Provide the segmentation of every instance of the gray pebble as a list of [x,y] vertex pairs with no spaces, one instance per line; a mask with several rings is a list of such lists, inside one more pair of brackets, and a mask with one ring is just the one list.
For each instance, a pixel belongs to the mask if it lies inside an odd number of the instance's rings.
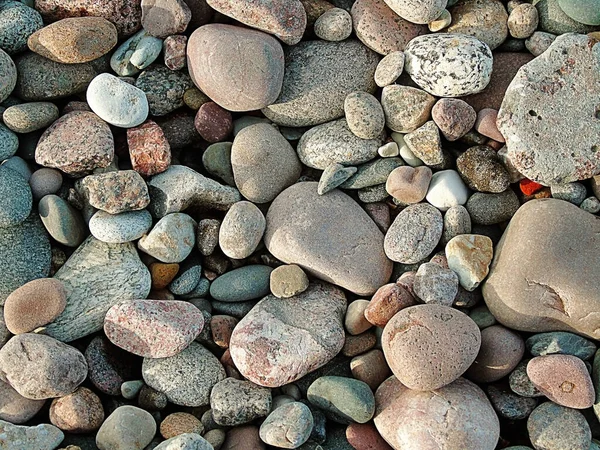
[[178,263],[184,260],[190,253],[195,245],[195,237],[197,224],[189,215],[182,213],[173,213],[165,216],[157,222],[150,232],[138,241],[138,248],[142,251],[156,258],[162,262],[169,263]]
[[352,18],[349,12],[340,8],[333,8],[326,11],[314,22],[314,32],[317,37],[326,41],[336,42],[345,40],[352,34]]
[[170,292],[177,296],[180,296],[188,294],[193,291],[200,281],[202,273],[202,268],[200,259],[197,256],[193,255],[182,263],[178,273],[174,280],[169,284],[168,288]]
[[486,305],[482,305],[472,309],[469,313],[469,317],[477,324],[480,329],[486,328],[496,324],[497,322],[495,318]]
[[393,51],[385,56],[379,63],[376,69],[374,77],[376,84],[380,87],[384,87],[392,84],[399,78],[403,71],[405,57],[403,51]]
[[40,216],[45,227],[54,240],[68,247],[78,247],[83,241],[87,234],[87,227],[80,213],[67,202],[54,194],[50,194],[41,199],[38,206]]
[[229,210],[222,221],[219,233],[219,244],[221,249],[226,256],[235,259],[243,259],[248,257],[255,251],[262,239],[266,226],[266,220],[263,214],[257,206],[250,202],[246,201],[241,201],[234,204]]
[[213,300],[211,302],[213,308],[213,312],[216,314],[230,315],[238,319],[241,319],[249,313],[256,304],[257,300],[249,301],[235,302],[235,303]]
[[600,210],[600,201],[597,197],[593,196],[592,196],[582,200],[584,201],[580,204],[580,208],[588,212],[593,214],[597,214]]
[[587,191],[585,186],[581,183],[577,182],[572,182],[565,184],[559,185],[555,185],[551,186],[551,191],[552,197],[557,199],[564,200],[579,206],[585,199],[587,195]]
[[441,241],[445,246],[452,238],[461,234],[471,234],[471,218],[466,208],[460,204],[455,206],[451,206],[445,213],[444,218],[443,232]]
[[198,434],[194,433],[183,433],[178,435],[160,443],[154,450],[214,450],[214,447],[204,438]]
[[34,426],[28,426],[16,425],[0,419],[0,431],[3,441],[3,447],[7,450],[35,449],[38,450],[54,450],[63,442],[65,435],[59,428],[49,424],[41,424]]
[[387,199],[389,195],[386,189],[386,184],[385,183],[377,185],[363,188],[358,190],[358,197],[361,202],[366,203],[374,203],[383,201]]
[[32,195],[30,187],[26,180],[17,172],[4,165],[0,166],[0,228],[12,227],[21,223],[27,219],[32,209]]
[[18,1],[4,1],[0,6],[0,48],[10,55],[18,53],[27,50],[27,40],[34,32],[40,29],[44,26],[41,15],[35,10]]
[[529,433],[529,437],[534,447],[540,449],[558,449],[589,450],[591,442],[591,430],[585,418],[582,413],[574,409],[564,407],[551,402],[546,402],[537,407],[530,415],[527,422],[527,429]]
[[308,389],[307,396],[309,402],[320,409],[324,410],[326,414],[336,422],[346,424],[354,422],[362,423],[366,423],[373,417],[375,410],[375,400],[372,392],[368,385],[361,381],[351,378],[335,376],[322,376],[313,382]]
[[310,436],[314,425],[314,420],[310,410],[307,406],[302,403],[296,402],[291,402],[283,405],[273,410],[261,425],[259,433],[262,441],[278,448],[297,448],[306,442]]
[[343,189],[360,189],[381,184],[386,182],[391,172],[396,168],[404,165],[402,159],[398,158],[379,158],[359,166],[356,174],[355,174],[340,186]]
[[17,151],[19,147],[19,139],[17,135],[8,128],[2,123],[0,123],[0,162],[14,155]]
[[[151,442],[156,432],[157,427],[155,420],[150,413],[139,408],[127,405],[116,408],[106,419],[98,431],[96,437],[96,445],[101,450],[125,449],[132,450],[142,450]],[[131,432],[135,429],[135,433]]]
[[31,102],[9,107],[3,114],[2,118],[6,126],[16,133],[27,133],[48,127],[59,117],[59,111],[57,106],[49,102]]
[[319,180],[317,191],[319,195],[323,195],[338,187],[354,175],[357,171],[357,167],[346,167],[339,163],[331,163],[324,170]]
[[202,162],[204,167],[208,173],[219,178],[229,185],[231,186],[235,186],[234,176],[231,161],[231,154],[232,142],[219,142],[210,145],[205,151],[202,156]]
[[525,397],[539,397],[544,396],[534,385],[529,378],[526,370],[529,359],[520,362],[509,376],[509,384],[512,391],[518,395]]
[[133,380],[131,381],[126,381],[121,384],[121,393],[124,398],[130,400],[136,398],[141,389],[144,385],[144,382],[141,380]]
[[155,65],[148,68],[139,75],[134,85],[143,91],[146,95],[151,114],[155,116],[163,116],[183,106],[184,106],[183,96],[186,90],[193,86],[193,82],[187,73],[180,71],[173,71],[162,65]]
[[91,234],[99,240],[108,243],[121,243],[130,242],[138,239],[148,232],[152,226],[152,218],[150,213],[145,210],[124,212],[119,214],[110,214],[104,211],[97,211],[91,218],[89,222],[89,227]]
[[519,420],[526,419],[536,407],[538,402],[537,399],[524,397],[519,396],[511,391],[504,384],[497,384],[493,385],[489,385],[487,389],[489,397],[493,407],[500,416],[509,420]]
[[243,302],[256,299],[261,298],[269,294],[270,290],[270,275],[273,269],[271,267],[262,265],[249,265],[228,272],[215,279],[210,286],[210,295],[216,300],[224,302]]
[[519,201],[515,193],[510,189],[500,193],[485,193],[477,192],[470,197],[466,204],[466,208],[470,216],[473,223],[483,225],[493,225],[510,219],[518,209],[520,205]]
[[203,219],[199,221],[196,238],[197,247],[201,254],[205,256],[211,255],[214,251],[218,244],[219,234],[221,223],[218,219]]
[[267,415],[271,409],[272,399],[270,389],[260,386],[249,381],[242,381],[232,378],[226,378],[215,385],[212,390],[210,398],[210,404],[213,418],[217,424],[224,426],[235,426],[244,424]]
[[585,338],[569,332],[556,331],[556,332],[539,333],[529,337],[526,341],[526,349],[534,356],[539,356],[555,354],[561,354],[572,355],[584,360],[588,360],[595,354],[597,347],[595,343]]
[[[197,298],[204,297],[209,294],[210,285],[210,281],[205,278],[201,278],[193,289],[189,292],[181,295],[182,298],[187,299],[193,299]],[[206,326],[206,321],[205,324]]]
[[[0,103],[4,102],[9,96],[15,87],[17,80],[17,72],[15,64],[11,58],[4,50],[0,49]],[[6,107],[8,105],[2,105]]]
[[30,179],[32,174],[32,172],[28,163],[24,159],[19,156],[14,155],[6,160],[1,164],[5,167],[13,170],[23,177],[28,183]]
[[60,170],[49,168],[42,168],[35,171],[29,179],[29,183],[32,191],[33,198],[36,202],[46,195],[51,194],[56,194],[62,186],[63,179]]
[[164,409],[168,405],[168,400],[165,394],[154,389],[146,385],[144,385],[141,389],[138,396],[138,405],[142,408],[148,411],[156,411]]
[[448,306],[452,306],[458,291],[458,275],[453,271],[434,263],[424,263],[419,268],[415,276],[413,285],[414,293],[424,302],[430,304],[439,304]]
[[351,92],[346,98],[344,104],[345,115],[348,127],[356,136],[362,139],[375,139],[379,137],[384,130],[385,120],[383,109],[378,100],[372,95],[366,92]]

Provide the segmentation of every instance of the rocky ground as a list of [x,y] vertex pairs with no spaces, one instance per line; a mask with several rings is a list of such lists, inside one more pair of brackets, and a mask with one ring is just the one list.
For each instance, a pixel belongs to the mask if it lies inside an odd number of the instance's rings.
[[307,450],[600,450],[600,220],[600,4],[599,0],[183,0],[0,0],[0,437],[2,450],[261,450],[281,448]]

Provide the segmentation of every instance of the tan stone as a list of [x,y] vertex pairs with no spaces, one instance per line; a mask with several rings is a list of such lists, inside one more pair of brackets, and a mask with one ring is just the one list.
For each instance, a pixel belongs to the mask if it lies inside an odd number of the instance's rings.
[[81,386],[78,390],[71,394],[53,400],[50,409],[49,415],[51,423],[64,431],[75,433],[88,433],[96,430],[102,425],[105,416],[103,407],[99,397],[94,392],[89,389]]
[[449,268],[458,274],[460,285],[468,291],[473,291],[485,278],[489,271],[489,266],[492,260],[493,254],[493,243],[489,237],[481,235],[466,234],[456,236],[450,240],[446,246],[445,251]]
[[425,197],[427,193],[432,176],[432,172],[430,168],[426,166],[422,166],[414,168],[410,166],[402,166],[393,170],[388,177],[386,184],[386,191],[396,199],[405,204],[412,204],[421,202]]

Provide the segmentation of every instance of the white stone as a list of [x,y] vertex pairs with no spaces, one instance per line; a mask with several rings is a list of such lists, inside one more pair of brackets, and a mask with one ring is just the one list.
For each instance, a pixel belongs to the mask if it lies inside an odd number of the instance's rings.
[[42,424],[35,426],[21,426],[0,420],[0,447],[4,450],[22,450],[26,449],[45,450],[53,450],[58,447],[64,439],[64,435],[62,431],[53,425],[47,424]]
[[89,228],[92,235],[97,239],[103,242],[110,243],[122,243],[134,241],[142,237],[152,226],[152,215],[146,210],[125,212],[120,214],[110,214],[104,211],[99,210],[91,218],[89,224]]
[[243,259],[248,257],[255,251],[262,239],[266,226],[266,220],[263,214],[257,206],[250,202],[246,201],[241,201],[234,204],[229,210],[224,218],[219,231],[219,244],[224,254],[229,257],[235,259]]
[[438,18],[441,15],[447,4],[447,0],[384,0],[387,5],[397,14],[401,17],[410,22],[418,24],[427,24]]
[[469,191],[459,174],[454,170],[443,170],[433,174],[426,197],[426,200],[431,204],[442,211],[447,211],[451,206],[463,205],[467,202],[469,195]]
[[445,248],[445,252],[447,259],[449,268],[457,274],[461,286],[468,291],[474,291],[489,273],[489,267],[493,257],[493,244],[491,239],[487,236],[471,234],[464,234],[456,236],[449,241]]
[[139,125],[145,121],[149,113],[149,105],[144,91],[108,73],[102,73],[94,78],[88,87],[87,94],[87,101],[92,111],[108,123],[118,127],[129,128]]
[[397,143],[395,142],[390,142],[381,146],[378,150],[378,154],[382,157],[395,157],[399,155],[399,147]]
[[422,160],[415,155],[405,142],[403,134],[395,132],[391,132],[391,137],[397,145],[399,149],[399,154],[401,158],[405,161],[408,166],[415,167],[421,166],[424,164]]
[[379,63],[377,66],[374,77],[376,84],[380,87],[384,87],[392,84],[399,78],[403,71],[404,67],[405,57],[403,51],[394,51],[385,56]]
[[161,53],[163,43],[161,39],[149,35],[146,30],[141,30],[119,46],[113,54],[110,60],[110,65],[114,72],[121,76],[129,76],[136,75],[155,61]]
[[197,223],[189,215],[182,213],[173,213],[165,216],[157,222],[149,234],[142,237],[138,242],[138,248],[142,251],[165,263],[179,263],[189,256],[195,244],[195,238]]

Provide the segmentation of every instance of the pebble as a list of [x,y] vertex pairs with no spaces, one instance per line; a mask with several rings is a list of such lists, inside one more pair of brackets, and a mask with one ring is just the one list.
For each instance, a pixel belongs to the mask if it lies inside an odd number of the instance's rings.
[[597,197],[593,196],[592,196],[585,199],[581,202],[580,207],[583,210],[592,214],[597,214],[600,210],[600,201]]
[[481,225],[493,225],[510,219],[516,212],[519,208],[520,204],[516,194],[510,189],[500,193],[487,193],[477,192],[470,196],[465,206],[468,211],[473,223]]
[[235,185],[244,197],[254,203],[266,203],[272,201],[277,195],[297,181],[300,176],[302,167],[294,149],[274,126],[264,123],[257,123],[244,128],[235,136],[231,150],[231,163]]
[[[432,95],[443,97],[457,97],[481,92],[489,84],[492,71],[492,64],[493,60],[491,51],[487,44],[471,36],[446,33],[439,33],[417,37],[408,44],[405,50],[405,69],[415,83]],[[431,61],[436,61],[435,67],[431,66]]]
[[[29,399],[38,400],[63,396],[74,392],[87,376],[88,367],[84,357],[78,350],[49,336],[26,333],[12,337],[0,350],[0,371],[4,379],[21,395]],[[27,355],[35,355],[35,359],[30,359]]]
[[50,410],[49,414],[51,423],[60,429],[64,431],[75,433],[89,433],[99,429],[105,419],[104,410],[100,398],[91,390],[84,387],[80,387],[74,392],[65,396],[53,400],[50,406]]
[[413,289],[417,297],[427,304],[438,304],[448,306],[452,306],[454,300],[458,292],[458,276],[454,271],[440,266],[434,263],[423,263],[419,268],[415,276]]
[[219,233],[219,245],[224,254],[229,257],[235,259],[243,259],[248,257],[254,252],[261,241],[266,227],[266,220],[264,216],[257,206],[250,202],[242,201],[233,205],[226,214],[222,222]]
[[405,2],[398,0],[385,0],[386,4],[399,16],[408,21],[417,24],[427,24],[439,17],[443,11],[447,3],[447,0],[413,0],[409,2]]
[[378,349],[374,349],[353,358],[350,363],[351,372],[353,377],[368,384],[371,389],[375,390],[391,373],[382,351]]
[[541,397],[543,395],[530,380],[526,370],[527,369],[527,365],[530,359],[523,359],[517,366],[509,376],[509,385],[511,390],[518,395],[524,397]]
[[39,201],[38,210],[42,221],[46,229],[52,238],[58,242],[68,247],[77,247],[85,240],[87,233],[86,225],[80,213],[66,201],[55,195],[51,194],[45,196]]
[[444,215],[444,220],[442,237],[441,242],[445,245],[454,237],[464,234],[471,234],[471,220],[467,210],[463,206],[457,205],[449,208]]
[[349,443],[354,449],[361,450],[369,450],[373,449],[382,450],[391,450],[391,448],[381,436],[373,424],[361,424],[351,423],[346,429],[346,437]]
[[229,430],[225,441],[221,450],[235,450],[247,446],[250,448],[258,450],[265,450],[266,447],[259,437],[259,427],[252,425],[247,425],[245,426],[235,427]]
[[386,191],[395,199],[404,204],[413,204],[421,202],[426,196],[432,176],[432,170],[425,166],[415,168],[408,166],[402,166],[394,169],[389,175],[386,182]]
[[267,214],[267,226],[264,239],[266,247],[275,257],[288,264],[297,264],[310,274],[330,281],[359,295],[369,295],[388,280],[391,273],[392,265],[382,250],[383,236],[378,227],[359,205],[344,193],[334,190],[323,196],[318,196],[316,182],[302,182],[289,187],[278,196],[271,205]]
[[196,241],[198,249],[203,256],[209,256],[213,253],[218,244],[219,229],[222,222],[216,219],[203,219],[198,222],[198,226],[196,238]]
[[176,296],[186,295],[193,291],[200,281],[202,273],[202,269],[200,260],[197,255],[193,255],[186,260],[179,266],[177,276],[173,278],[168,286],[169,291]]
[[490,108],[484,108],[478,112],[477,116],[477,120],[475,126],[475,130],[482,135],[501,143],[506,142],[503,136],[498,130],[496,123],[498,111]]
[[269,286],[271,273],[273,270],[271,267],[263,265],[249,265],[229,271],[217,278],[211,283],[210,290],[211,296],[216,300],[226,302],[241,302],[255,299],[263,297],[270,292]]
[[388,158],[382,159],[378,158],[374,160],[363,164],[358,167],[357,172],[341,185],[341,189],[360,189],[380,185],[386,182],[393,170],[404,165],[403,161],[399,158]]
[[313,417],[309,408],[301,402],[293,402],[281,406],[269,414],[260,427],[259,434],[262,441],[270,445],[280,448],[298,448],[308,440],[312,431],[314,424]]
[[17,71],[13,60],[4,50],[0,49],[0,88],[0,102],[4,102],[15,88],[17,81]]
[[207,102],[201,106],[196,115],[194,121],[195,128],[202,138],[208,142],[213,143],[225,140],[231,134],[233,127],[231,113],[213,102]]
[[426,123],[431,113],[433,105],[435,104],[435,98],[424,91],[413,87],[394,84],[383,88],[381,96],[381,103],[384,111],[386,122],[386,126],[392,130],[399,133],[407,133],[415,130]]
[[580,3],[570,0],[559,0],[558,4],[563,12],[572,19],[583,24],[596,26],[600,25],[600,7],[597,1],[589,0]]
[[142,12],[141,23],[144,29],[151,35],[160,38],[165,38],[171,35],[181,33],[185,31],[192,17],[191,11],[187,4],[182,0],[141,0],[141,7]]
[[344,111],[348,127],[353,134],[362,139],[375,139],[379,137],[384,130],[385,122],[384,112],[380,103],[374,96],[366,92],[352,92],[346,98],[344,104]]
[[231,378],[226,378],[215,385],[211,392],[210,403],[213,419],[218,425],[225,426],[236,426],[251,422],[256,419],[267,416],[271,409],[272,399],[270,389],[265,388],[248,381],[242,381]]
[[121,384],[121,394],[125,399],[130,400],[135,399],[138,395],[144,384],[142,380],[133,380],[129,381],[126,381]]
[[145,253],[152,256],[162,262],[167,263],[180,263],[190,254],[195,245],[195,237],[197,224],[189,215],[182,213],[172,213],[163,217],[157,222],[149,233],[141,238],[138,242],[138,248]]
[[19,1],[4,1],[0,12],[0,24],[2,28],[2,32],[0,36],[0,49],[11,55],[19,53],[27,50],[27,39],[35,32],[43,27],[42,17],[35,9],[31,8]]
[[404,19],[398,15],[386,4],[385,0],[356,0],[353,4],[351,11],[354,30],[358,38],[368,47],[380,54],[387,55],[393,52],[404,50],[407,43],[415,37],[426,32],[426,28],[422,25],[414,24]]
[[383,144],[378,150],[378,154],[382,157],[384,158],[393,157],[399,156],[399,148],[397,143],[393,141]]
[[430,255],[437,245],[441,237],[443,225],[442,214],[435,208],[428,204],[415,204],[404,209],[395,219],[385,236],[384,247],[385,253],[391,260],[405,264],[413,264],[418,262]]
[[535,448],[568,448],[580,450],[586,450],[590,448],[591,436],[591,430],[585,418],[579,411],[561,406],[551,402],[545,402],[539,406],[532,412],[527,421],[527,428],[531,442]]
[[587,196],[587,192],[586,187],[582,184],[577,182],[567,183],[568,184],[555,185],[551,186],[551,191],[552,197],[557,199],[564,200],[579,206]]
[[442,148],[439,130],[433,121],[429,121],[420,127],[404,136],[404,141],[413,154],[417,156],[424,164],[432,166],[443,165],[445,157]]
[[392,283],[381,286],[373,296],[368,306],[364,312],[365,318],[374,325],[383,328],[392,317],[399,311],[407,307],[414,305],[416,302],[412,294],[404,287],[395,283]]
[[283,265],[276,268],[270,273],[270,291],[275,297],[282,298],[290,298],[303,292],[309,287],[309,280],[305,272],[297,265],[291,264],[289,265]]
[[[306,291],[289,299],[279,299],[273,296],[267,296],[252,309],[237,325],[231,337],[230,346],[231,355],[236,366],[242,375],[251,381],[263,386],[276,387],[295,381],[328,362],[341,350],[344,340],[343,319],[346,308],[346,300],[342,291],[335,287],[324,283],[312,283]],[[265,359],[261,355],[269,355]]]
[[405,308],[393,317],[385,327],[382,338],[382,346],[387,361],[395,376],[408,388],[423,391],[433,390],[450,384],[462,375],[475,360],[481,343],[481,334],[476,324],[466,315],[447,306],[428,304]]
[[[271,105],[278,97],[281,91],[284,77],[284,54],[280,43],[274,38],[260,31],[221,24],[209,24],[196,29],[189,38],[187,49],[188,69],[194,84],[214,102],[229,111],[252,111]],[[237,61],[235,67],[231,67],[231,61]],[[213,73],[219,73],[220,77],[213,77]]]
[[497,321],[486,306],[482,305],[483,306],[477,306],[470,310],[469,315],[478,326],[480,329],[484,329],[493,325],[497,324]]
[[344,323],[346,329],[350,335],[359,335],[373,326],[364,316],[364,312],[370,302],[367,300],[358,299],[350,303],[347,310]]
[[[134,246],[130,244],[108,244],[97,240],[93,237],[88,237],[77,249],[55,275],[55,278],[63,282],[67,292],[67,305],[64,311],[55,321],[48,325],[46,332],[57,339],[68,342],[101,330],[105,314],[111,306],[121,301],[129,299],[146,298],[150,290],[151,281],[149,272],[140,260]],[[105,283],[107,278],[113,281],[109,284]]]
[[32,174],[32,172],[29,166],[28,162],[19,156],[13,156],[3,162],[2,165],[8,169],[10,169],[16,172],[23,178],[28,182]]
[[504,384],[493,384],[488,386],[487,391],[491,402],[494,408],[500,417],[513,421],[526,419],[536,407],[538,402],[535,398],[530,398],[522,397],[513,393]]
[[493,257],[493,245],[492,241],[489,237],[475,234],[462,234],[452,238],[447,244],[445,248],[445,252],[448,259],[448,265],[458,276],[461,286],[468,291],[472,291],[479,286],[489,272],[489,267]]
[[172,35],[167,37],[163,43],[164,62],[166,67],[173,71],[177,71],[183,69],[186,65],[186,58],[187,36],[181,35]]
[[92,217],[89,222],[89,228],[92,235],[99,240],[111,244],[117,244],[135,241],[148,232],[152,226],[152,218],[149,212],[145,210],[125,212],[118,214],[113,214],[103,211],[97,211]]
[[528,351],[534,356],[541,356],[557,354],[572,355],[584,360],[589,360],[596,353],[597,347],[593,342],[575,334],[567,332],[557,331],[555,332],[541,333],[533,335],[526,340],[526,346]]
[[149,106],[150,113],[154,116],[163,116],[179,108],[184,106],[183,96],[186,90],[193,86],[191,78],[185,73],[171,70],[166,67],[159,65],[152,65],[143,71],[137,78],[135,82],[135,86],[144,92]]
[[115,396],[120,395],[121,391],[121,385],[128,379],[134,379],[139,368],[138,362],[125,352],[112,344],[104,337],[97,336],[91,340],[85,351],[85,357],[89,368],[88,375],[89,379],[96,389],[102,393]]
[[[539,0],[535,5],[538,12],[539,23],[538,28],[542,31],[558,35],[568,33],[576,33],[584,34],[599,30],[598,27],[590,26],[572,19],[562,9],[558,0]],[[594,14],[587,13],[588,18]]]
[[45,400],[32,400],[22,396],[12,387],[6,382],[0,381],[0,391],[1,395],[0,400],[0,420],[9,422],[13,424],[21,424],[26,422],[36,415],[45,404]]
[[348,38],[352,32],[352,18],[349,12],[340,8],[332,8],[321,15],[314,23],[314,32],[317,37],[326,41],[331,41],[333,42],[342,41]]
[[452,23],[447,29],[447,33],[461,34],[473,36],[488,45],[491,50],[495,49],[506,40],[508,33],[508,29],[507,25],[508,15],[505,6],[498,0],[463,0],[450,8],[449,11],[452,16]]
[[225,431],[220,429],[215,429],[209,431],[205,433],[203,437],[212,445],[214,450],[220,450],[223,446],[227,435]]
[[121,44],[113,53],[110,60],[110,65],[113,71],[120,76],[131,76],[136,75],[149,66],[158,58],[163,46],[162,40],[148,34],[147,30],[141,30]]
[[379,63],[376,69],[374,77],[376,84],[380,87],[391,85],[399,78],[403,71],[405,57],[403,51],[394,51],[385,56]]
[[335,421],[342,423],[349,423],[353,422],[364,423],[368,422],[373,416],[375,411],[375,400],[372,392],[368,385],[361,381],[350,378],[335,376],[323,376],[314,381],[308,389],[307,397],[310,403],[321,409]]
[[123,128],[131,128],[142,124],[148,116],[149,112],[148,100],[144,91],[108,73],[104,73],[95,77],[90,83],[88,87],[86,96],[88,104],[94,113],[107,122],[112,125]]
[[166,440],[182,434],[189,433],[204,434],[204,427],[201,421],[192,414],[181,412],[177,412],[168,415],[160,424],[160,433]]
[[32,195],[30,187],[26,180],[17,172],[5,166],[0,166],[0,228],[13,227],[20,224],[25,221],[30,214],[32,209]]
[[524,341],[519,334],[511,330],[500,325],[494,325],[481,330],[481,347],[477,356],[473,364],[466,373],[466,376],[473,381],[480,383],[488,383],[496,381],[509,374],[517,365],[523,356],[525,349]]
[[4,125],[5,124],[0,123],[0,161],[6,160],[14,155],[17,151],[19,147],[19,139],[17,135]]
[[58,108],[52,103],[48,102],[32,102],[12,106],[6,109],[1,117],[4,123],[9,129],[16,133],[29,133],[50,126],[59,116]]
[[61,117],[45,130],[40,138],[35,151],[35,161],[42,166],[56,168],[71,176],[82,176],[95,169],[108,167],[114,157],[114,142],[112,133],[108,125],[94,113],[83,111],[74,111]]
[[227,184],[231,186],[235,186],[235,183],[231,160],[232,146],[232,142],[218,142],[208,146],[208,147],[202,155],[202,163],[207,172],[212,175],[217,177],[222,180]]
[[211,391],[215,385],[226,377],[225,370],[217,358],[208,350],[196,342],[192,342],[186,349],[174,356],[157,359],[145,358],[142,367],[142,376],[147,385],[165,394],[170,402],[176,405],[196,407],[208,405]]
[[[126,405],[116,408],[113,413],[108,416],[98,431],[96,438],[96,444],[99,450],[126,449],[137,450],[143,450],[152,440],[156,432],[156,424],[154,419],[151,414],[144,410],[133,406]],[[131,430],[135,430],[134,434]]]
[[358,200],[364,204],[375,203],[379,203],[387,200],[389,195],[385,188],[385,183],[377,185],[364,188],[358,190]]
[[525,39],[531,36],[537,30],[539,19],[538,12],[535,6],[527,3],[523,3],[516,6],[509,14],[507,22],[508,29],[511,36],[517,39]]
[[530,37],[525,40],[525,46],[528,51],[534,56],[538,56],[545,52],[550,46],[556,38],[557,36],[553,34],[540,31],[535,31]]
[[323,195],[342,185],[357,173],[358,169],[355,167],[346,167],[339,163],[332,162],[327,166],[321,175],[317,189],[318,195]]
[[377,409],[374,420],[375,426],[384,439],[394,448],[417,448],[425,446],[434,447],[441,443],[449,448],[492,450],[496,447],[500,433],[499,420],[484,392],[476,385],[461,377],[451,384],[434,391],[415,391],[404,386],[394,377],[389,377],[378,389],[376,393]]
[[339,42],[313,41],[305,41],[287,49],[285,56],[285,72],[281,93],[275,102],[262,109],[263,114],[269,119],[279,125],[294,127],[311,126],[334,120],[344,116],[344,100],[348,94],[358,91],[373,93],[376,88],[374,73],[379,60],[378,55],[358,41],[351,39]]
[[584,362],[580,359],[571,355],[547,355],[534,357],[527,365],[527,373],[533,385],[550,400],[562,406],[578,409],[585,409],[591,407],[595,401],[595,393],[591,378]]
[[25,448],[29,448],[39,450],[53,450],[57,448],[64,439],[64,434],[61,430],[54,426],[49,424],[40,424],[36,426],[21,426],[10,423],[0,419],[0,434],[2,438],[3,447],[7,450],[19,450]]
[[455,141],[459,139],[472,129],[475,124],[477,117],[475,110],[467,103],[464,100],[452,98],[442,98],[437,101],[431,110],[431,115],[433,120],[438,127],[445,138],[449,141]]
[[95,175],[90,175],[81,180],[80,187],[86,198],[91,206],[111,214],[117,214],[125,212],[142,210],[149,204],[150,200],[146,183],[138,173],[132,170],[121,170],[119,171],[102,173]]

